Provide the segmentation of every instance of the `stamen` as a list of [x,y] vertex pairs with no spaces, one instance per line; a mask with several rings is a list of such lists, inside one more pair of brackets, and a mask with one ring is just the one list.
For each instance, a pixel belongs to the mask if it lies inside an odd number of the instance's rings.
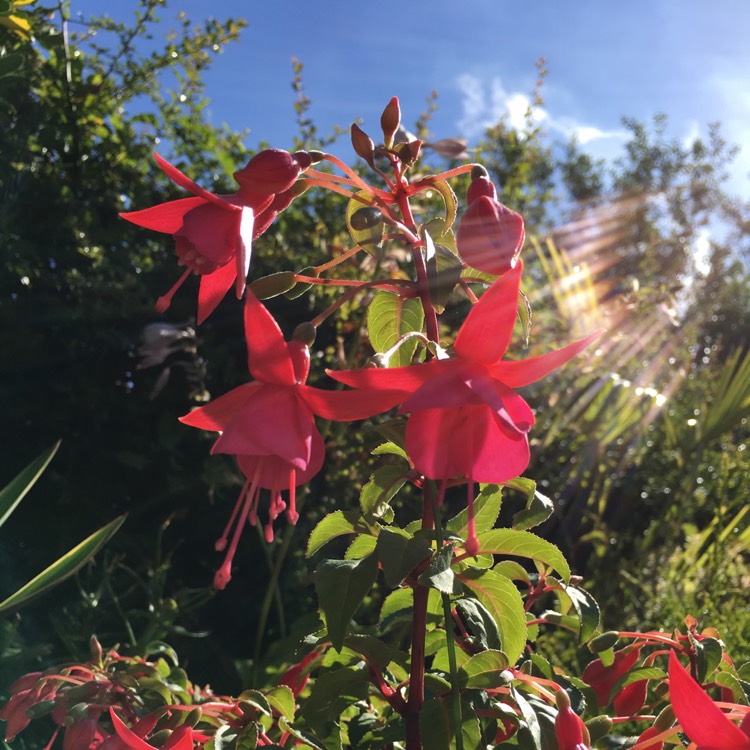
[[258,463],[250,484],[250,491],[245,494],[245,499],[239,520],[236,525],[224,562],[215,575],[213,584],[215,588],[221,590],[225,588],[227,584],[231,579],[231,566],[239,541],[241,535],[247,520],[253,502],[257,495],[257,482],[260,472],[260,463]]
[[216,551],[219,552],[223,551],[226,547],[228,540],[229,532],[238,514],[240,506],[248,490],[251,481],[247,478],[236,502],[228,522],[221,537],[217,539],[214,546]]
[[296,508],[296,470],[292,468],[289,475],[289,504],[287,512],[287,518],[289,523],[295,526],[299,518],[299,514]]
[[468,498],[468,503],[467,510],[468,514],[467,533],[467,539],[464,546],[467,553],[472,556],[476,556],[480,550],[480,546],[476,534],[474,504],[474,481],[469,477],[467,482]]
[[172,299],[177,290],[184,282],[191,273],[191,270],[188,268],[168,292],[157,299],[155,306],[158,313],[163,313],[170,307]]

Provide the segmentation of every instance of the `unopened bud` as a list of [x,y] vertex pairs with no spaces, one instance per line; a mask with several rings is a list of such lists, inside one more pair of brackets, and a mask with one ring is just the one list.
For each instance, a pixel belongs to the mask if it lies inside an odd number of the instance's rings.
[[86,702],[81,702],[69,709],[63,721],[64,725],[68,727],[83,719],[88,715],[89,710],[89,706]]
[[94,696],[99,691],[99,684],[94,679],[83,684],[75,686],[61,692],[65,697],[66,702],[68,706],[75,706]]
[[242,191],[249,194],[270,195],[285,191],[293,185],[300,173],[301,167],[297,159],[287,152],[279,149],[265,149],[254,156],[244,168],[234,173],[234,178],[241,187]]
[[388,360],[383,353],[376,353],[370,358],[369,363],[369,367],[374,367],[383,368],[388,366]]
[[420,139],[416,139],[398,145],[394,150],[403,163],[408,166],[413,166],[419,158],[422,142]]
[[354,151],[371,166],[373,166],[374,148],[374,143],[370,137],[354,122],[351,127],[351,140]]
[[37,703],[26,709],[26,716],[32,720],[40,718],[49,714],[56,708],[56,700],[45,700]]
[[674,724],[675,718],[675,714],[672,706],[668,704],[657,716],[653,724],[654,728],[660,732],[670,728]]
[[600,653],[613,647],[619,639],[619,633],[615,631],[607,631],[593,638],[588,644],[589,650],[593,653]]
[[257,279],[247,286],[255,295],[258,299],[263,300],[268,299],[283,294],[293,288],[296,283],[296,273],[289,271],[282,271]]
[[293,339],[301,342],[310,347],[314,343],[316,336],[316,327],[310,322],[302,322],[294,330],[292,336]]
[[613,721],[609,716],[602,715],[593,718],[584,723],[589,733],[591,742],[595,742],[609,734],[613,726]]
[[325,154],[318,150],[312,150],[307,152],[307,153],[311,160],[312,164],[316,164],[323,160]]
[[471,170],[470,175],[472,181],[480,178],[484,178],[489,179],[489,174],[487,170],[483,165],[479,164],[474,164]]
[[191,727],[195,727],[202,718],[202,711],[198,706],[188,713],[183,723],[183,724]]
[[466,199],[467,205],[470,205],[481,196],[486,196],[492,200],[496,200],[496,192],[494,184],[487,178],[483,177],[479,177],[471,182],[467,191],[467,195]]
[[161,747],[171,735],[173,730],[167,729],[162,729],[151,736],[149,740],[149,744],[155,747]]
[[400,108],[398,98],[393,96],[381,115],[381,127],[383,131],[385,146],[390,148],[393,143],[393,138],[400,125],[401,117]]
[[[297,282],[291,289],[284,293],[285,297],[290,300],[296,299],[313,287],[313,284],[306,282]],[[301,270],[298,275],[300,276],[315,277],[319,276],[318,270],[313,267],[306,267]]]
[[101,664],[103,657],[103,651],[100,643],[95,635],[90,636],[89,646],[90,650],[91,660],[94,664]]
[[312,158],[308,152],[300,150],[292,154],[292,158],[296,161],[300,168],[303,172],[310,167],[313,162]]
[[383,222],[383,215],[381,210],[374,206],[363,206],[352,214],[349,220],[352,228],[358,231],[365,230],[376,226]]

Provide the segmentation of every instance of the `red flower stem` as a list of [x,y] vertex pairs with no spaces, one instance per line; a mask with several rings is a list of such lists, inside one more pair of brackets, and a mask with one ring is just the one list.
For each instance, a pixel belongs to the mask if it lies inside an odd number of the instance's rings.
[[478,302],[478,298],[470,287],[468,281],[465,279],[460,279],[459,284],[466,295],[470,301],[474,304]]
[[371,681],[396,712],[404,716],[407,709],[407,703],[399,692],[387,684],[379,668],[368,661],[368,667],[371,677]]
[[472,163],[451,169],[434,176],[430,179],[435,180],[446,180],[470,172],[476,165]]
[[371,282],[363,282],[355,280],[335,279],[329,279],[306,276],[301,274],[295,274],[295,282],[315,284],[320,285],[345,287],[358,288],[377,288],[386,290],[403,296],[403,287],[413,286],[413,282],[408,280],[379,280]]
[[306,177],[303,181],[305,185],[321,187],[345,196],[351,199],[353,195],[351,191],[329,180],[310,177]]
[[630,638],[654,641],[671,645],[681,651],[683,650],[681,645],[673,639],[667,636],[657,633],[652,632],[642,633],[626,631],[617,631],[619,636],[623,638]]
[[355,172],[346,164],[336,157],[330,154],[325,154],[323,158],[340,168],[343,172],[351,178],[355,186],[362,190],[369,192],[388,202],[393,202],[390,193],[380,190],[369,185]]
[[355,246],[335,257],[331,260],[323,264],[314,267],[316,272],[318,275],[334,267],[356,255],[359,252],[364,249],[359,245],[355,245]]

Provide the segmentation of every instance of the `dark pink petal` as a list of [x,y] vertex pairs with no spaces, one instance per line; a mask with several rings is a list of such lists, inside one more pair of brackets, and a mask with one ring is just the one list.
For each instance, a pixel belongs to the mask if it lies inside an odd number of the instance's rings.
[[648,686],[648,680],[639,680],[623,688],[615,697],[613,703],[615,711],[618,716],[631,716],[637,714],[644,705],[646,699]]
[[193,727],[186,725],[181,725],[174,730],[170,736],[162,746],[163,750],[193,750]]
[[223,431],[232,420],[236,417],[239,410],[263,387],[262,383],[255,382],[242,385],[230,391],[226,394],[178,419],[183,423],[200,429],[219,432]]
[[198,324],[202,324],[216,308],[233,284],[237,273],[235,264],[228,263],[211,273],[200,276],[198,299],[198,311],[197,318]]
[[673,650],[670,654],[669,673],[669,691],[671,703],[678,721],[690,740],[703,750],[744,750],[750,747],[750,738],[741,729],[731,722],[691,676],[682,666]]
[[499,275],[506,273],[514,267],[524,242],[525,234],[523,219],[521,215],[501,204],[486,194],[480,194],[471,201],[459,224],[456,239],[457,250],[462,260],[469,265],[487,273]]
[[582,679],[591,686],[596,695],[599,709],[607,706],[610,701],[610,694],[615,683],[635,665],[640,655],[640,647],[626,647],[615,652],[612,664],[605,666],[600,658],[595,659],[588,664],[582,674]]
[[404,395],[402,391],[379,390],[375,391],[336,391],[317,389],[301,384],[297,389],[300,397],[304,400],[313,413],[326,419],[337,421],[349,421],[365,419],[371,416],[387,411],[401,402]]
[[293,364],[285,339],[276,321],[249,289],[246,294],[244,317],[246,338],[248,353],[248,367],[251,374],[258,380],[285,385],[294,385],[296,381]]
[[157,153],[153,153],[153,156],[158,165],[173,182],[194,195],[199,197],[222,208],[226,211],[231,211],[235,210],[220,198],[212,193],[202,188],[167,161]]
[[[289,489],[289,483],[290,469],[294,468],[287,462],[276,456],[251,456],[241,455],[236,458],[244,474],[248,477],[256,477],[257,484],[266,489]],[[325,449],[323,440],[316,428],[312,434],[310,453],[310,458],[306,468],[295,472],[295,485],[298,486],[306,482],[319,472],[323,464],[325,456]]]
[[528,441],[525,434],[520,434],[504,426],[490,409],[482,405],[443,409],[438,408],[415,411],[409,418],[406,433],[407,451],[415,466],[421,472],[432,479],[444,479],[463,475],[480,482],[500,483],[519,476],[527,467],[529,460]]
[[[183,237],[191,244],[196,253],[208,263],[206,270],[211,273],[218,266],[222,266],[234,259],[240,237],[241,211],[228,213],[211,204],[205,203],[184,214],[182,226],[174,233],[176,238]],[[197,262],[190,266],[199,274],[202,270]]]
[[185,214],[199,206],[206,204],[203,198],[191,197],[168,202],[149,208],[137,211],[119,213],[120,217],[139,226],[156,231],[173,234],[181,228]]
[[510,342],[516,318],[521,275],[524,266],[520,260],[513,269],[502,276],[488,288],[469,313],[456,338],[454,348],[457,355],[465,359],[486,364],[497,363],[506,351]]
[[445,367],[434,377],[429,380],[416,390],[403,404],[400,411],[405,413],[419,410],[437,408],[453,408],[470,405],[480,405],[483,401],[468,385],[466,381],[474,370],[483,370],[482,366],[465,363],[458,359],[446,360],[452,363],[452,367]]
[[110,717],[117,734],[120,738],[130,750],[154,750],[154,747],[137,735],[125,725],[117,715],[113,707],[110,707]]
[[358,370],[326,370],[327,374],[334,379],[352,387],[402,391],[409,393],[414,391],[447,368],[455,366],[450,360],[435,360],[422,364],[391,368],[385,368],[369,367]]
[[317,431],[312,414],[304,402],[298,397],[293,388],[281,387],[269,384],[260,389],[243,407],[226,427],[212,448],[212,452],[245,455],[277,456],[302,471],[307,467],[310,457],[311,434]]
[[533,411],[522,397],[514,391],[501,383],[493,381],[487,375],[487,379],[473,378],[468,382],[469,387],[483,399],[487,406],[491,408],[497,417],[511,430],[522,433],[528,433],[535,422]]
[[539,380],[569,361],[584,350],[605,331],[602,329],[578,341],[572,343],[562,348],[534,358],[516,361],[502,361],[488,366],[488,371],[493,378],[502,382],[510,388],[517,388]]

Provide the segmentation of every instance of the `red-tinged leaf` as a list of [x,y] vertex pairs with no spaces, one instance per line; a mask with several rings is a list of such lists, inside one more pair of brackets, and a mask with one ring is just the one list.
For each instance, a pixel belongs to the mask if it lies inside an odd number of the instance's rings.
[[201,275],[200,280],[198,299],[198,312],[197,316],[198,324],[202,324],[215,309],[224,297],[235,281],[237,271],[235,263],[229,262],[212,273]]
[[426,363],[402,367],[388,368],[381,368],[371,367],[358,370],[343,370],[339,371],[327,370],[327,374],[334,379],[347,385],[357,388],[368,388],[390,390],[401,390],[407,394],[412,392],[437,375],[448,365],[449,360],[439,360],[435,359]]
[[158,165],[171,180],[184,189],[193,194],[228,211],[235,211],[238,209],[224,201],[219,197],[208,191],[202,188],[157,153],[153,153],[153,156]]
[[295,379],[293,363],[284,337],[275,319],[249,289],[246,298],[244,319],[248,354],[248,369],[255,379],[282,385],[295,385]]
[[404,395],[402,391],[394,390],[382,390],[369,392],[357,391],[335,391],[319,389],[304,385],[300,385],[297,390],[300,396],[310,408],[313,413],[326,419],[337,421],[350,421],[364,419],[391,409],[402,401]]
[[750,747],[750,737],[728,719],[721,710],[682,666],[673,650],[670,654],[669,673],[669,689],[670,699],[677,719],[690,740],[698,746],[718,750],[744,750]]
[[130,212],[124,212],[119,214],[121,218],[144,228],[165,233],[174,234],[182,227],[185,214],[199,206],[204,205],[205,201],[201,198],[195,197],[190,197],[160,204],[146,209]]
[[236,417],[237,413],[258,390],[263,388],[263,384],[258,382],[244,384],[234,389],[222,396],[180,418],[179,421],[190,426],[205,430],[221,432]]
[[506,351],[510,342],[516,317],[520,280],[524,265],[520,260],[517,265],[494,282],[470,311],[455,340],[454,348],[457,355],[463,358],[486,364],[498,363]]
[[605,332],[602,328],[594,333],[562,348],[534,358],[516,361],[502,361],[489,365],[488,370],[492,376],[511,388],[518,388],[539,380],[568,362],[584,350],[600,336]]

